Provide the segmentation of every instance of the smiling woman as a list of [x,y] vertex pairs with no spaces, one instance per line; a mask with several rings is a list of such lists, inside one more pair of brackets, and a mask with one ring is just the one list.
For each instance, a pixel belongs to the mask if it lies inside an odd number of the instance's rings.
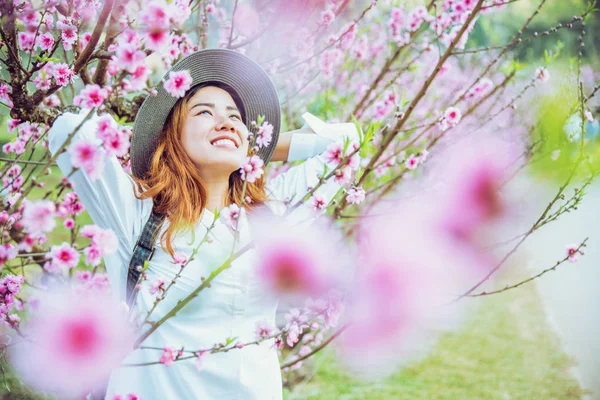
[[[85,167],[72,172],[78,162],[70,151],[57,157],[57,162],[63,174],[70,177],[77,193],[96,225],[114,231],[119,241],[118,253],[104,258],[112,289],[117,299],[130,301],[132,313],[148,321],[136,342],[140,344],[111,374],[107,389],[108,398],[116,394],[136,393],[144,399],[282,399],[281,373],[274,338],[264,338],[259,344],[243,345],[257,341],[257,327],[274,327],[278,299],[265,293],[258,271],[256,249],[250,249],[235,259],[210,282],[210,287],[198,293],[171,317],[171,310],[192,294],[236,252],[250,244],[255,233],[246,217],[262,204],[279,216],[318,185],[326,163],[326,147],[333,142],[339,149],[344,139],[359,140],[355,124],[328,124],[306,112],[303,116],[307,129],[279,134],[279,102],[273,85],[259,66],[241,54],[226,50],[211,49],[197,52],[180,61],[174,68],[189,69],[193,82],[183,97],[175,98],[159,87],[157,97],[147,97],[137,116],[133,131],[131,154],[132,176],[126,173],[115,156],[108,157],[103,172],[92,176]],[[114,120],[83,109],[79,115],[64,114],[56,120],[49,133],[49,150],[55,155],[69,135],[81,124],[73,139],[92,143],[101,127],[116,126]],[[267,182],[261,168],[271,160],[306,160]],[[248,139],[249,128],[263,112],[269,124],[260,127],[264,134],[254,149]],[[139,250],[146,245],[152,255],[141,281],[129,279],[146,258],[138,258]],[[331,200],[343,184],[329,179],[314,194]],[[206,354],[200,349],[208,349],[233,337],[239,344],[234,351]],[[303,205],[286,217],[300,222],[317,216],[309,207]],[[249,179],[245,166],[252,163],[262,171]],[[198,357],[180,357],[179,348]],[[220,209],[225,218],[215,218],[214,209]]]

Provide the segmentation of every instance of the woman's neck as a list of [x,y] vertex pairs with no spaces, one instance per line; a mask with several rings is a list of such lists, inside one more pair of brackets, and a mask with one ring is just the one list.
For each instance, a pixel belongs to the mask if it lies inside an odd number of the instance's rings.
[[206,208],[213,212],[216,208],[219,210],[228,205],[229,201],[229,176],[217,178],[203,179],[207,190],[207,199]]

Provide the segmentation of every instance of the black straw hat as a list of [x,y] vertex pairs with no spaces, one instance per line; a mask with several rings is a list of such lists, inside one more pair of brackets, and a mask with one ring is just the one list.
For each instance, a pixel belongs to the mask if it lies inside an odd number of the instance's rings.
[[[274,84],[263,69],[255,62],[243,54],[231,50],[221,49],[204,49],[187,56],[175,64],[165,76],[165,81],[171,71],[177,71],[188,70],[193,80],[191,88],[202,83],[214,81],[223,83],[231,87],[237,94],[242,102],[245,112],[245,123],[250,131],[250,123],[257,120],[258,115],[264,115],[266,121],[273,125],[273,135],[270,145],[259,149],[257,155],[267,164],[274,152],[279,137],[281,112],[279,99]],[[130,153],[132,174],[139,178],[144,177],[149,169],[151,159],[156,148],[164,125],[171,110],[179,99],[169,94],[161,83],[157,88],[158,94],[154,96],[148,96],[142,104],[136,116],[133,128]]]

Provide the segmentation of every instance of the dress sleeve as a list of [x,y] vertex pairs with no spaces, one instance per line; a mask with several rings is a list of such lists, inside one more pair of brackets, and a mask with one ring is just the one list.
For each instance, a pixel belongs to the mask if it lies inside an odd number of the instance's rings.
[[[95,224],[104,229],[111,229],[117,236],[121,245],[121,250],[131,252],[144,215],[149,215],[151,208],[151,199],[142,201],[137,199],[134,194],[134,181],[122,168],[118,160],[114,155],[106,158],[105,166],[99,177],[93,180],[89,177],[83,169],[77,169],[69,179],[74,185],[74,189]],[[52,155],[56,153],[68,137],[85,118],[89,111],[85,109],[78,114],[68,113],[60,115],[55,121],[48,134],[49,148]],[[99,117],[95,112],[90,119],[84,123],[72,139],[71,144],[81,139],[95,140]],[[57,161],[59,167],[64,176],[68,176],[73,168],[70,153],[64,152],[58,156]]]
[[[327,163],[325,156],[326,145],[317,149],[318,154],[307,159],[301,164],[294,167],[270,180],[267,184],[267,190],[274,202],[292,205],[302,199],[310,190],[317,185]],[[302,116],[308,125],[319,137],[329,139],[325,141],[331,143],[336,142],[343,143],[346,138],[358,142],[359,135],[355,125],[351,123],[327,124],[311,114],[306,113]],[[330,178],[314,193],[322,196],[329,202],[342,186]],[[310,136],[310,134],[295,134],[302,136]]]

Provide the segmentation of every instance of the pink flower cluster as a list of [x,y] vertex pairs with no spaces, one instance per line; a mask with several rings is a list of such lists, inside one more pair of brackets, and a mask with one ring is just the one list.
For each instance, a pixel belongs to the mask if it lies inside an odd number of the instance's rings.
[[102,257],[109,255],[115,254],[118,248],[118,239],[112,230],[106,229],[102,229],[95,225],[87,225],[82,227],[81,231],[82,236],[91,239],[91,245],[82,250],[86,257],[86,264],[93,266],[99,265]]
[[[341,141],[337,141],[330,144],[327,148],[325,154],[325,159],[328,164],[334,167],[338,167],[342,163],[345,158],[349,157],[344,163],[342,167],[337,170],[335,174],[334,181],[340,185],[345,185],[349,183],[352,177],[352,172],[358,170],[360,163],[360,154],[357,152],[350,157],[350,155],[359,148],[359,143],[354,141],[349,143],[346,147]],[[346,148],[344,152],[344,147]]]
[[163,50],[169,43],[169,38],[170,32],[173,27],[181,27],[190,15],[191,11],[189,4],[186,0],[175,0],[171,3],[164,0],[154,0],[144,3],[140,12],[140,23],[143,28],[145,47],[150,50],[157,51]]
[[273,127],[268,121],[264,121],[260,127],[256,137],[256,144],[260,147],[268,147],[272,141]]
[[240,169],[241,178],[251,183],[255,182],[258,179],[263,175],[264,171],[263,167],[264,163],[262,159],[257,155],[253,155],[246,158],[246,160]]
[[174,348],[170,347],[165,347],[162,354],[160,358],[160,362],[166,366],[172,366],[173,364],[177,359],[179,357],[183,354],[183,350],[178,350]]
[[98,128],[96,135],[101,141],[102,139],[104,149],[108,157],[114,155],[118,157],[123,157],[128,154],[130,144],[130,140],[129,140],[131,132],[128,128],[121,128],[116,125],[113,118],[109,116],[101,118],[98,122]]
[[73,100],[73,104],[81,107],[90,109],[95,108],[100,108],[110,93],[110,87],[101,87],[96,84],[87,84]]
[[15,296],[19,294],[21,287],[24,282],[24,277],[21,275],[8,274],[0,280],[0,319],[4,320],[10,325],[9,313],[14,309],[16,304],[15,300],[16,300]]

